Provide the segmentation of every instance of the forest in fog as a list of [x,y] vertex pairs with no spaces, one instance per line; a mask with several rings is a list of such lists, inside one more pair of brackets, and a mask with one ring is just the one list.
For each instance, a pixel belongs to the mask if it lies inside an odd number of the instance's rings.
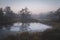
[[[32,20],[37,19],[46,20],[44,19],[52,21],[59,22],[60,18],[60,8],[56,9],[56,11],[51,11],[46,13],[42,13],[35,15],[37,14],[33,14],[29,11],[28,10],[27,6],[24,10],[22,7],[22,9],[17,12],[19,13],[12,12],[14,11],[10,9],[12,8],[8,6],[6,7],[3,9],[4,8],[0,8],[0,23],[6,23],[7,20],[7,24],[9,22],[19,21],[21,19],[22,20],[25,19],[31,19]],[[24,18],[22,19],[20,18]]]

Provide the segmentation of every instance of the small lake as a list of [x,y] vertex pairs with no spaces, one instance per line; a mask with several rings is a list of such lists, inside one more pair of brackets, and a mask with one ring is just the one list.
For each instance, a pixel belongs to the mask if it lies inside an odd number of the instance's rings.
[[[18,31],[16,32],[23,31],[34,31],[32,32],[37,31],[43,31],[49,28],[53,28],[52,27],[44,24],[38,23],[22,23],[16,22],[18,23],[14,23],[12,26],[8,27],[11,29],[8,30],[13,31]],[[4,30],[6,29],[4,28],[3,28]]]

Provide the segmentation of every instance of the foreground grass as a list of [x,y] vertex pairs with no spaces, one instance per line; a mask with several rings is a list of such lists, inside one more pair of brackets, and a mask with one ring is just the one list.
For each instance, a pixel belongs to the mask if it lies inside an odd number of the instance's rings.
[[2,38],[0,38],[0,40],[60,40],[60,29],[48,29],[43,32],[31,32],[33,33],[25,32],[18,33],[15,35],[7,35],[6,37]]
[[15,35],[9,35],[5,37],[0,39],[1,40],[41,40],[41,32],[36,32],[32,33],[26,32],[21,32],[23,33],[18,33]]

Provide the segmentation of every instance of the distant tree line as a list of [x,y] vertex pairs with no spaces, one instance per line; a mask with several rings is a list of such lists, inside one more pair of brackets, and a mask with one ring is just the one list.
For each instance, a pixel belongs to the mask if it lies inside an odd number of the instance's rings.
[[3,9],[4,8],[0,8],[0,25],[5,24],[7,24],[15,22],[15,21],[26,22],[30,19],[31,19],[31,14],[28,13],[31,13],[27,10],[29,9],[27,8],[20,10],[19,14],[16,13],[11,10],[11,7],[8,6],[6,7]]
[[51,13],[47,16],[53,21],[60,22],[60,8],[57,9],[57,10],[53,12],[54,11],[50,12]]
[[60,22],[60,9],[59,7],[56,11],[52,11],[45,14],[40,14],[40,19],[49,19],[51,21]]

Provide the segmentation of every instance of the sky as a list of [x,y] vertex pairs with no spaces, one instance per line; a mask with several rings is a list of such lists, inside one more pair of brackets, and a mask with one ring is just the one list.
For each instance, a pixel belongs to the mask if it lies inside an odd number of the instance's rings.
[[4,8],[7,6],[10,6],[13,11],[16,12],[17,12],[23,8],[27,7],[29,10],[30,11],[33,13],[37,14],[40,13],[44,13],[45,12],[57,10],[60,6],[60,0],[0,0],[0,9],[1,7]]

